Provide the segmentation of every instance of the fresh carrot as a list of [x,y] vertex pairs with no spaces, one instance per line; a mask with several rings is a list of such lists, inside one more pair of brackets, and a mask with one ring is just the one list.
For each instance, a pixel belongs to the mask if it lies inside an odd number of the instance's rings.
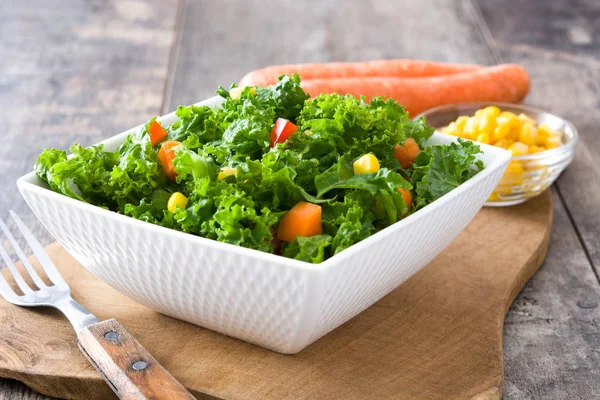
[[156,120],[152,120],[148,128],[148,133],[149,133],[152,145],[154,146],[159,143],[167,137],[167,132]]
[[346,62],[276,65],[253,71],[245,75],[239,83],[239,87],[248,86],[266,86],[277,83],[279,75],[298,73],[302,80],[353,77],[374,77],[381,76],[408,77],[423,77],[453,74],[476,70],[482,66],[469,64],[457,64],[427,61],[423,60],[397,59],[395,60],[381,60],[365,62]]
[[158,157],[165,172],[170,180],[176,180],[177,174],[175,171],[175,167],[172,161],[176,157],[176,153],[173,148],[177,146],[181,145],[181,143],[177,141],[167,141],[162,143],[158,153]]
[[404,201],[407,207],[407,211],[405,215],[409,213],[411,208],[412,200],[412,196],[411,191],[400,188],[398,188],[398,191],[402,194],[403,198]]
[[403,146],[399,144],[396,145],[394,149],[394,154],[397,159],[403,168],[406,169],[410,167],[410,164],[414,162],[416,158],[420,151],[419,146],[413,138],[407,138]]
[[521,101],[526,95],[529,89],[530,81],[528,73],[522,66],[514,64],[505,64],[497,66],[482,68],[474,71],[446,76],[439,76],[418,78],[375,77],[323,79],[309,80],[302,82],[302,86],[312,97],[325,93],[350,94],[356,96],[365,95],[368,101],[374,96],[384,96],[392,98],[405,107],[409,114],[413,116],[433,107],[454,103],[496,101],[513,103]]
[[289,242],[299,236],[307,237],[317,235],[322,233],[322,223],[321,219],[322,213],[321,206],[305,202],[299,202],[282,217],[277,233],[277,238],[282,241]]

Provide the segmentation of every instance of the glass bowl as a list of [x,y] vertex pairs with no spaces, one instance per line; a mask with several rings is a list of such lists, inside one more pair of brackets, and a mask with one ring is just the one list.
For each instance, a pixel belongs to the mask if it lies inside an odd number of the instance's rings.
[[548,112],[525,105],[496,102],[480,102],[454,104],[433,108],[418,115],[415,119],[425,115],[428,125],[440,129],[454,121],[460,116],[473,116],[476,111],[487,106],[497,106],[502,111],[509,111],[517,115],[522,113],[534,120],[538,126],[543,123],[560,132],[562,146],[533,154],[513,156],[509,165],[504,175],[485,205],[490,206],[508,206],[521,203],[540,194],[552,184],[573,159],[578,138],[577,130],[569,121]]

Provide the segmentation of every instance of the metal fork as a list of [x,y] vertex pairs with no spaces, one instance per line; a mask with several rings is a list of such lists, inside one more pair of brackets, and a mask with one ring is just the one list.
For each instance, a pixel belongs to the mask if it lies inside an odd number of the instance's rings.
[[68,319],[76,331],[80,349],[120,399],[194,399],[192,395],[154,359],[150,353],[145,349],[114,319],[102,321],[88,311],[71,297],[70,288],[40,244],[14,211],[9,212],[52,284],[48,285],[42,280],[13,236],[5,222],[0,219],[0,228],[20,260],[25,270],[37,288],[30,287],[16,267],[4,246],[0,244],[0,255],[12,277],[23,294],[19,295],[12,289],[0,268],[0,295],[7,301],[16,305],[29,307],[48,306],[59,309]]

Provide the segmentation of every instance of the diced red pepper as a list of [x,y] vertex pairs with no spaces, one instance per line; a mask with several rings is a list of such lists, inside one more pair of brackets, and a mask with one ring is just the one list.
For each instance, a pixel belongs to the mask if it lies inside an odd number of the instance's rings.
[[165,141],[161,146],[158,153],[158,157],[164,170],[169,178],[174,181],[176,180],[177,174],[175,171],[175,167],[172,161],[176,156],[176,152],[172,149],[175,147],[181,145],[181,143],[177,141]]
[[286,141],[290,136],[298,130],[297,126],[288,120],[283,118],[278,118],[275,123],[270,135],[270,139],[271,147],[274,147],[277,143],[281,143]]
[[154,120],[150,122],[148,129],[148,130],[150,137],[151,142],[153,146],[157,145],[159,143],[164,140],[167,136],[167,131],[155,120]]

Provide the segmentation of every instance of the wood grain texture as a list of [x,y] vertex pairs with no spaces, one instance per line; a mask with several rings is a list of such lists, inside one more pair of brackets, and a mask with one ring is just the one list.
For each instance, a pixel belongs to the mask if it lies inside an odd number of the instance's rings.
[[[227,85],[250,70],[271,64],[322,61],[348,61],[401,57],[486,64],[517,62],[525,65],[532,75],[532,89],[527,103],[550,110],[573,121],[582,136],[576,161],[566,170],[558,183],[555,235],[549,259],[508,312],[505,339],[506,399],[555,398],[588,398],[600,390],[597,334],[600,309],[597,305],[599,288],[590,260],[600,260],[600,171],[598,162],[600,141],[596,138],[600,121],[597,117],[600,104],[600,55],[598,51],[598,2],[594,0],[508,0],[501,5],[492,0],[466,1],[404,1],[352,2],[342,11],[331,2],[320,2],[318,7],[309,2],[279,3],[252,1],[245,2],[243,15],[253,13],[252,31],[244,28],[244,35],[228,35],[235,23],[234,2],[222,2],[224,14],[221,19],[206,5],[191,2],[186,13],[185,33],[180,44],[180,56],[176,65],[169,109],[198,100],[212,93],[211,82]],[[273,18],[287,11],[294,15],[299,22],[288,28],[287,19]],[[194,80],[197,71],[207,71],[207,80]],[[216,41],[219,45],[202,46],[207,39]],[[212,69],[212,63],[228,67]],[[578,234],[583,239],[584,247],[578,240]],[[265,7],[274,12],[261,12]]]
[[[597,398],[600,385],[597,363],[599,307],[598,286],[588,260],[599,266],[597,191],[598,171],[597,110],[600,105],[597,0],[507,0],[502,6],[491,0],[433,1],[386,0],[363,2],[352,1],[342,7],[335,1],[232,1],[215,2],[190,1],[185,26],[178,27],[179,45],[174,51],[163,111],[210,96],[217,84],[228,85],[249,70],[276,63],[411,57],[445,61],[491,64],[503,60],[521,62],[532,72],[533,88],[529,103],[547,108],[572,120],[584,138],[578,150],[579,159],[559,179],[559,194],[554,193],[556,222],[549,257],[507,314],[504,345],[506,368],[506,399],[554,398]],[[173,34],[175,14],[174,1],[80,1],[56,1],[0,2],[0,49],[4,57],[0,65],[0,104],[3,108],[5,144],[0,150],[1,183],[4,190],[0,204],[0,218],[10,207],[25,215],[30,226],[36,222],[13,186],[16,178],[29,170],[40,149],[49,146],[66,148],[74,139],[86,145],[135,125],[158,113],[163,100],[161,95],[169,49],[163,40]],[[0,380],[0,399],[44,399],[13,381]],[[41,226],[35,233],[50,242]],[[83,373],[93,373],[85,363],[80,364]]]
[[123,326],[114,319],[110,319],[83,328],[78,335],[79,346],[84,354],[120,399],[131,400],[157,399],[172,400],[186,400],[194,399],[188,391],[171,375],[155,359]]
[[600,338],[598,334],[600,326],[600,290],[578,238],[556,193],[554,193],[554,221],[548,254],[544,264],[516,299],[506,317],[503,338],[503,348],[505,364],[505,399],[552,399],[563,400],[600,398],[600,352]]
[[57,398],[50,397],[34,392],[20,382],[12,380],[6,379],[0,379],[0,400],[53,400]]
[[[0,188],[0,218],[6,218],[8,209],[16,210],[42,242],[46,244],[54,241],[37,220],[20,195],[15,184],[16,178],[30,171],[38,154],[46,147],[67,148],[75,141],[88,145],[131,127],[160,113],[167,73],[169,56],[175,36],[174,30],[178,0],[114,0],[110,1],[62,0],[51,1],[33,0],[25,2],[0,0],[0,106],[3,123],[3,144],[0,148]],[[0,399],[23,400],[48,398],[32,392],[17,381],[0,380]]]
[[342,8],[336,0],[285,1],[271,0],[250,0],[242,2],[234,0],[220,0],[217,7],[210,2],[188,1],[184,12],[183,31],[177,52],[178,56],[173,69],[173,83],[165,101],[165,112],[174,110],[180,104],[190,104],[213,95],[217,85],[229,86],[232,82],[240,80],[248,71],[275,64],[335,61],[363,61],[394,58],[411,58],[464,63],[493,64],[494,60],[489,51],[467,9],[469,4],[465,2],[426,0],[416,2],[408,0],[388,0],[352,1]]
[[[483,209],[459,237],[429,265],[379,302],[296,355],[283,355],[160,315],[126,298],[79,266],[59,245],[49,246],[49,253],[73,289],[73,297],[101,318],[116,317],[158,361],[195,395],[231,399],[467,399],[500,399],[503,384],[502,329],[505,314],[514,297],[542,262],[548,244],[552,215],[551,193],[547,193],[516,207]],[[56,396],[80,399],[105,399],[110,390],[77,350],[77,343],[70,325],[53,310],[28,310],[0,302],[0,375],[21,380],[38,391]]]
[[527,102],[551,111],[572,121],[579,131],[580,139],[575,160],[558,180],[556,194],[556,208],[553,238],[546,263],[518,297],[507,316],[504,334],[504,345],[506,380],[506,398],[513,399],[546,398],[561,399],[583,399],[600,398],[600,337],[600,292],[597,281],[600,264],[600,180],[598,127],[600,123],[600,39],[598,32],[600,17],[600,3],[593,1],[568,1],[536,2],[509,0],[500,7],[492,0],[476,0],[482,15],[489,26],[488,45],[501,61],[522,63],[532,75],[532,90]]
[[580,134],[580,142],[577,148],[577,157],[557,182],[558,189],[565,202],[567,211],[575,223],[591,262],[600,277],[600,165],[597,160],[600,156],[600,141],[598,135],[600,124],[600,2],[591,0],[557,0],[539,3],[522,0],[508,0],[500,11],[493,0],[478,0],[482,14],[489,26],[492,51],[507,62],[519,62],[528,69],[532,77],[532,91],[527,102],[553,112],[573,122]]
[[3,144],[0,148],[0,185],[3,189],[0,204],[0,217],[5,218],[9,209],[17,211],[45,244],[53,240],[37,221],[19,194],[15,182],[18,177],[30,171],[37,156],[44,148],[51,147],[66,149],[75,141],[88,145],[129,128],[160,113],[171,47],[175,37],[174,30],[177,0],[144,2],[136,0],[100,1],[66,0],[53,1],[34,0],[25,2],[15,1],[0,1],[0,51],[2,58],[0,65],[0,106],[3,118]]

